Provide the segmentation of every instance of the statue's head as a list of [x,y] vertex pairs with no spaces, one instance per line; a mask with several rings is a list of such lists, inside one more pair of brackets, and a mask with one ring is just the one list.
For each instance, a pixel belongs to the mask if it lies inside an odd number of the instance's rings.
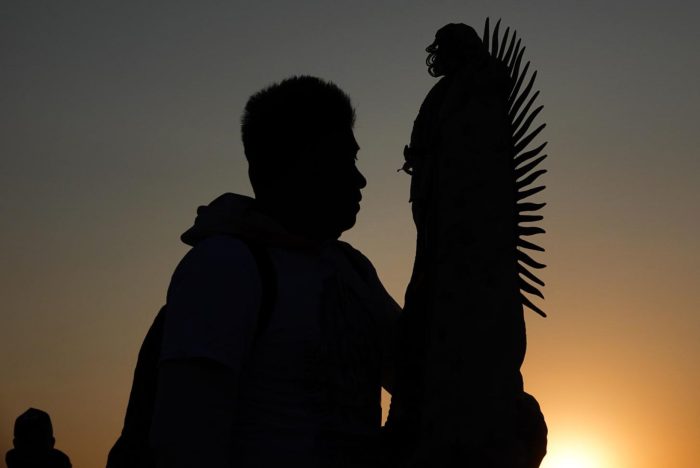
[[355,224],[361,198],[361,189],[366,185],[366,181],[355,165],[359,148],[353,133],[355,113],[348,96],[333,83],[312,76],[297,76],[274,84],[253,95],[247,103],[242,119],[242,139],[249,166],[249,177],[257,199],[261,205],[285,220],[288,227],[317,238],[335,238]]
[[449,75],[466,66],[472,66],[481,62],[487,58],[489,54],[482,41],[474,29],[464,24],[450,23],[437,31],[434,42],[425,49],[429,54],[426,61],[430,74],[435,77]]

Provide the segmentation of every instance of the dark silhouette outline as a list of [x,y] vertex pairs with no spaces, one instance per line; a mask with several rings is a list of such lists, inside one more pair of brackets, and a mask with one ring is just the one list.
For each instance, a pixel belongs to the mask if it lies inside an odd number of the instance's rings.
[[537,468],[546,452],[546,424],[535,399],[524,392],[520,369],[526,347],[523,305],[545,316],[522,292],[544,297],[528,280],[543,287],[544,283],[527,268],[544,268],[521,249],[545,250],[523,237],[545,232],[529,224],[543,219],[534,213],[545,205],[524,201],[545,187],[530,187],[546,170],[532,171],[547,156],[538,156],[546,143],[526,152],[527,147],[546,125],[526,133],[543,106],[529,112],[539,92],[530,96],[536,72],[522,88],[530,63],[521,68],[524,48],[514,32],[508,44],[510,28],[500,38],[500,20],[491,34],[487,18],[483,38],[465,24],[449,24],[437,31],[434,42],[426,49],[428,72],[441,79],[427,94],[414,124],[410,146],[406,146],[404,170],[412,176],[411,189],[412,210],[418,236],[415,263],[400,323],[397,379],[388,422],[394,459],[402,466],[444,466]]
[[13,449],[7,452],[5,459],[8,468],[68,468],[72,466],[69,457],[61,451],[55,448],[55,441],[52,424],[49,414],[39,409],[29,408],[16,419],[14,429]]
[[[532,171],[546,156],[539,155],[544,146],[524,151],[545,125],[526,133],[542,107],[529,112],[537,94],[530,96],[535,74],[521,91],[530,63],[520,68],[524,50],[507,31],[501,39],[498,23],[492,35],[487,21],[483,40],[469,26],[450,24],[438,31],[426,61],[430,75],[443,77],[428,94],[415,122],[403,169],[412,176],[411,202],[418,233],[416,260],[399,329],[397,380],[383,445],[379,438],[379,422],[368,409],[378,407],[380,376],[385,387],[393,388],[392,344],[378,333],[379,301],[368,299],[373,288],[394,311],[398,308],[386,294],[368,260],[337,238],[354,225],[365,180],[354,164],[359,147],[353,135],[354,111],[347,96],[333,84],[311,77],[293,77],[251,96],[242,119],[242,135],[255,201],[227,193],[199,211],[195,226],[183,235],[183,241],[193,247],[174,274],[165,309],[161,353],[149,370],[151,406],[140,413],[149,428],[148,445],[156,450],[146,466],[225,466],[237,462],[268,466],[339,466],[349,462],[359,466],[447,466],[536,468],[546,452],[546,426],[536,400],[525,392],[519,369],[525,354],[524,306],[544,315],[521,291],[542,296],[529,281],[544,285],[528,268],[544,267],[521,249],[544,250],[522,237],[545,232],[528,224],[543,219],[534,213],[544,205],[522,201],[544,189],[527,187],[546,171]],[[254,251],[253,244],[269,252],[296,252],[317,259],[329,244],[345,259],[332,265],[340,276],[342,262],[363,279],[353,298],[337,280],[325,281],[317,291],[319,339],[316,355],[288,377],[303,384],[303,392],[321,412],[303,422],[313,428],[267,426],[251,416],[265,405],[244,391],[260,378],[270,389],[276,372],[260,372],[269,351],[267,311],[258,309],[255,330],[237,338],[245,350],[234,364],[211,351],[173,352],[173,342],[184,349],[202,326],[213,341],[228,319],[218,318],[208,330],[206,319],[198,319],[202,303],[215,310],[226,297],[203,295],[232,264],[219,264],[213,259],[230,258],[244,266],[244,251]],[[277,284],[284,284],[303,270],[280,271],[279,257],[271,261]],[[291,304],[284,294],[278,294],[269,316]],[[312,434],[311,445],[292,443],[303,434]],[[250,278],[250,271],[235,267],[236,278]],[[269,303],[270,288],[262,285],[262,304]],[[299,343],[292,328],[282,335]],[[255,255],[256,270],[262,273],[260,255]],[[240,295],[257,294],[253,285]],[[240,443],[253,445],[240,452]]]
[[[158,313],[146,336],[139,352],[135,370],[122,433],[108,454],[107,468],[145,468],[155,466],[156,457],[149,443],[149,437],[157,390],[157,379],[161,345],[163,337],[166,306],[165,304]],[[253,347],[258,343],[268,324],[276,301],[276,278],[271,260],[266,250],[261,246],[251,241],[243,240],[254,257],[262,288],[262,301],[258,312]]]
[[[390,379],[385,334],[399,309],[383,288],[369,261],[348,245],[337,240],[341,233],[354,225],[365,180],[355,165],[358,146],[352,131],[356,115],[348,97],[337,86],[314,77],[291,77],[250,97],[242,121],[242,134],[255,200],[228,193],[200,209],[194,226],[181,237],[192,248],[175,271],[167,302],[150,331],[140,353],[123,434],[109,455],[108,466],[225,466],[236,462],[275,467],[283,460],[287,466],[333,466],[346,460],[377,460],[380,423],[380,378],[388,388]],[[244,389],[261,378],[259,371],[271,349],[269,334],[279,333],[261,322],[273,323],[285,307],[294,307],[298,299],[290,298],[288,289],[298,267],[285,262],[290,253],[302,259],[299,274],[304,275],[304,267],[333,272],[311,296],[319,308],[310,328],[320,327],[319,338],[312,334],[313,354],[303,358],[303,369],[284,370],[293,381],[303,382],[301,393],[316,408],[302,421],[304,426],[292,432],[275,427],[242,425],[250,411]],[[242,360],[240,373],[231,372],[228,363],[206,355],[172,358],[163,354],[178,332],[177,324],[184,312],[182,295],[201,296],[189,306],[195,330],[199,308],[214,300],[201,295],[218,281],[218,269],[235,271],[242,278],[251,276],[245,265],[246,250],[252,252],[263,285],[252,344]],[[262,433],[264,444],[254,454],[229,447]],[[310,432],[314,443],[305,448],[283,448],[286,441]],[[284,332],[282,340],[300,341],[293,328]],[[237,259],[224,266],[215,259],[236,254]],[[253,284],[248,292],[235,290],[243,296],[259,297]],[[198,286],[183,293],[186,284],[199,281]],[[300,415],[308,411],[305,406],[291,407]],[[218,398],[219,404],[212,412],[207,405]],[[280,284],[280,295],[271,283]],[[299,351],[293,342],[290,353]]]

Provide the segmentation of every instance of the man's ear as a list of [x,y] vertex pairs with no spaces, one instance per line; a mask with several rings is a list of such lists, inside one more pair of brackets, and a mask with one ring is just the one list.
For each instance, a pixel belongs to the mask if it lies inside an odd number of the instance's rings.
[[52,436],[50,439],[50,448],[52,448],[52,450],[55,446],[55,437]]

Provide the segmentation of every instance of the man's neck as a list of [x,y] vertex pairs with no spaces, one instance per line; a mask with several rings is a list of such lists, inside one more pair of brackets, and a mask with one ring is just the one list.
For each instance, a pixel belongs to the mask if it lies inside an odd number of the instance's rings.
[[286,206],[268,203],[262,200],[256,200],[254,206],[256,210],[272,219],[291,235],[319,244],[327,241],[336,240],[341,236],[325,232],[316,216],[299,210],[298,207]]

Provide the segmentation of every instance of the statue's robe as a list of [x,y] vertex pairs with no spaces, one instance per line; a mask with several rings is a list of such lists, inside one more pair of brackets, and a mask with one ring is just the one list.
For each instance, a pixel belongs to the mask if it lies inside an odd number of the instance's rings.
[[401,320],[396,392],[393,399],[388,425],[399,444],[404,466],[514,467],[527,465],[523,437],[522,406],[532,403],[524,393],[520,367],[524,359],[526,344],[523,308],[520,298],[516,253],[516,190],[513,178],[513,148],[508,114],[509,80],[507,70],[501,62],[489,56],[440,79],[429,92],[416,119],[406,156],[412,168],[411,201],[417,232],[417,247],[413,274],[406,295],[404,314]]

